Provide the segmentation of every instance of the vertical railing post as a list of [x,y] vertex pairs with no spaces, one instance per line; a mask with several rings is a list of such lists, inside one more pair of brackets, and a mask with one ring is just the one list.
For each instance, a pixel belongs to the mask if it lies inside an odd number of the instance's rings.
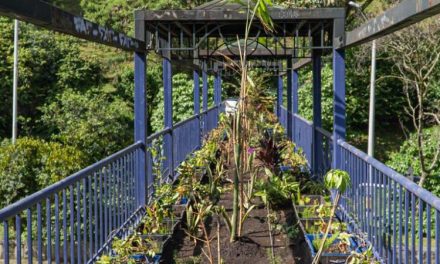
[[206,134],[207,130],[207,112],[206,112],[208,109],[208,83],[207,66],[206,62],[203,63],[202,74],[202,111],[204,112],[202,120],[203,120],[203,136]]
[[217,118],[216,116],[217,123],[218,123],[220,111],[221,99],[221,79],[220,70],[217,64],[215,67],[215,71],[214,90],[214,102],[217,112]]
[[[346,100],[345,95],[346,91],[345,80],[345,50],[339,45],[340,48],[334,48],[333,51],[333,122],[333,153],[332,168],[336,169],[340,169],[342,164],[341,148],[338,144],[339,139],[345,140],[346,134]],[[344,25],[345,21],[342,19],[336,19],[334,22],[334,41],[338,40],[339,44],[343,42],[344,30]]]
[[295,114],[298,114],[299,104],[298,96],[299,82],[299,77],[298,70],[293,68],[292,73],[292,139],[295,143],[296,142],[298,131],[297,131]]
[[276,112],[279,119],[281,118],[281,108],[283,101],[283,81],[281,73],[282,67],[280,64],[277,78],[277,102],[276,107],[277,111]]
[[322,139],[321,134],[317,132],[316,128],[322,126],[322,120],[321,97],[321,52],[313,49],[312,54],[312,60],[313,82],[313,155],[313,159],[312,163],[313,173],[316,174],[320,174],[320,165],[322,162]]
[[[164,136],[164,144],[165,164],[167,164],[168,176],[172,179],[174,179],[174,171],[173,148],[173,133],[172,129],[173,123],[173,111],[172,88],[172,80],[171,57],[170,50],[166,50],[163,55],[163,74],[164,96],[164,129],[171,129]],[[169,32],[166,42],[166,46],[170,49],[170,42],[171,37]]]
[[[146,144],[147,126],[146,119],[147,121],[146,88],[146,53],[140,52],[136,52],[134,55],[134,65],[135,69],[134,74],[134,128],[134,138],[135,142],[140,141],[144,143],[144,147],[140,151],[136,162],[137,166],[136,168],[135,179],[137,191],[136,198],[136,203],[138,207],[146,204],[146,191],[147,187],[146,180]],[[136,26],[136,38],[141,39],[145,39],[145,26],[144,21],[136,21],[135,28]]]
[[200,84],[199,71],[196,69],[195,68],[193,72],[194,88],[194,92],[193,90],[194,99],[193,97],[194,103],[194,115],[197,116],[198,121],[198,127],[197,132],[196,130],[198,140],[197,145],[198,148],[202,147],[201,146],[201,120],[202,120],[200,116]]
[[287,67],[286,71],[287,75],[287,123],[287,135],[292,141],[293,139],[292,135],[293,125],[293,99],[294,101],[293,94],[293,79],[292,72],[293,74],[292,67],[292,58],[288,58],[287,63]]

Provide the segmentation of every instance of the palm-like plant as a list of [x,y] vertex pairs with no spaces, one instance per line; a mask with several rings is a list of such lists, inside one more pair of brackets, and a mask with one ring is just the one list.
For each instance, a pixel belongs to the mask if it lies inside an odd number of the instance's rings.
[[[245,214],[244,205],[244,199],[243,174],[244,170],[242,166],[248,164],[247,159],[247,152],[242,150],[247,149],[249,140],[249,132],[250,128],[246,113],[247,113],[249,106],[247,101],[248,97],[248,84],[250,80],[248,74],[247,53],[247,49],[249,37],[249,33],[256,17],[265,29],[265,30],[272,31],[274,27],[273,22],[269,14],[268,7],[272,5],[271,0],[257,0],[256,2],[248,0],[242,4],[247,6],[247,17],[243,42],[239,42],[239,38],[237,35],[237,43],[243,43],[242,48],[239,44],[240,58],[239,70],[241,74],[240,89],[240,97],[238,110],[234,118],[232,133],[232,141],[234,148],[234,159],[236,167],[234,173],[233,210],[231,222],[231,241],[235,240],[237,236],[237,230],[239,211],[240,207],[240,224]],[[240,197],[240,205],[239,202],[239,195]]]

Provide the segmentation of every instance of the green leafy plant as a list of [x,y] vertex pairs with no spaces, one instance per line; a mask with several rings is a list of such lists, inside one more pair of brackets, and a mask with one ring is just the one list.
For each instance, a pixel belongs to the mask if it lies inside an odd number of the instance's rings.
[[380,262],[376,260],[373,253],[373,249],[371,245],[370,245],[367,250],[364,251],[360,253],[353,251],[346,261],[347,264],[379,264]]
[[292,176],[280,177],[276,176],[269,168],[265,168],[265,172],[268,177],[267,180],[261,179],[257,181],[256,188],[255,196],[260,197],[265,204],[270,204],[273,206],[283,205],[290,201],[292,193],[296,193],[299,189],[299,185]]
[[313,264],[319,263],[320,258],[323,251],[324,246],[332,224],[333,218],[341,196],[345,191],[351,184],[350,176],[347,171],[337,170],[330,170],[325,176],[324,180],[326,187],[330,190],[336,190],[336,195],[333,204],[331,212],[331,217],[329,218],[327,228],[325,232],[320,246],[316,255],[313,260]]

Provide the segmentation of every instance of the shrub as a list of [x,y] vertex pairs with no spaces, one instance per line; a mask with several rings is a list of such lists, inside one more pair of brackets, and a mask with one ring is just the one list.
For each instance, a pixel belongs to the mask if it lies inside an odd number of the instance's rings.
[[[413,132],[409,137],[409,139],[404,142],[400,148],[399,152],[395,152],[391,154],[388,166],[405,175],[408,171],[409,166],[413,169],[414,175],[418,176],[421,175],[421,164],[418,156],[417,135]],[[431,128],[425,129],[424,134],[425,139],[423,148],[425,152],[425,158],[428,162],[427,164],[431,163],[438,148],[440,141],[440,127],[433,127]],[[437,162],[429,176],[427,178],[424,187],[438,195],[440,195],[440,162]]]
[[9,140],[4,140],[0,146],[0,208],[16,201],[41,189],[60,180],[85,166],[84,155],[78,150],[72,147],[64,146],[59,143],[52,142],[48,142],[38,139],[24,137],[17,140],[15,145],[11,144]]

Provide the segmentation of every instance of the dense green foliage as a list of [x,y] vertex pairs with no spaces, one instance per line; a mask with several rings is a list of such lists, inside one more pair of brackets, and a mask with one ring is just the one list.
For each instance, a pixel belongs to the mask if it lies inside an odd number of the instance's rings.
[[65,176],[77,171],[85,166],[85,158],[82,152],[73,147],[65,146],[58,143],[24,137],[17,140],[16,144],[12,145],[9,140],[4,140],[0,146],[0,208],[1,208],[25,196],[33,193],[43,188],[64,178]]
[[129,145],[132,141],[132,136],[133,110],[127,103],[117,97],[113,98],[99,90],[82,93],[68,89],[64,91],[51,103],[42,107],[43,116],[41,120],[44,125],[51,129],[52,139],[82,150],[88,158],[90,162],[98,160],[121,149],[121,147]]
[[[44,128],[39,125],[37,121],[41,114],[38,110],[39,106],[54,99],[57,93],[68,87],[80,90],[100,81],[99,66],[94,58],[81,56],[79,42],[69,37],[62,36],[43,30],[36,30],[34,26],[21,23],[20,34],[19,89],[18,113],[20,118],[19,128],[28,135],[46,135]],[[0,18],[0,56],[1,60],[0,69],[0,100],[5,103],[0,104],[0,135],[4,136],[8,135],[11,127],[11,113],[13,49],[13,22],[8,19]]]
[[[388,163],[388,165],[397,171],[405,175],[408,173],[408,169],[411,167],[415,176],[421,176],[421,167],[417,149],[418,149],[416,140],[417,138],[415,133],[412,133],[408,139],[401,146],[400,150],[392,154]],[[428,161],[432,161],[438,148],[440,141],[440,127],[433,127],[424,131],[424,136],[426,139],[424,143],[425,156]],[[424,186],[437,195],[440,195],[440,163],[437,162],[430,176],[427,180]]]
[[[368,46],[367,47],[352,49],[347,52],[347,66],[349,70],[346,71],[347,77],[346,85],[347,115],[347,123],[349,130],[355,130],[366,126],[368,122],[370,61],[368,56],[359,56],[359,53],[371,51]],[[377,121],[384,125],[394,124],[403,111],[404,100],[399,83],[389,78],[381,78],[376,83],[376,109],[378,109]],[[325,58],[322,70],[322,119],[324,128],[332,131],[333,113],[333,77],[332,66],[330,58]],[[301,115],[312,121],[312,111],[313,107],[312,92],[312,76],[311,67],[300,70],[299,110]],[[382,77],[391,75],[391,62],[380,58],[387,55],[381,50],[379,50],[377,68],[377,76]]]

